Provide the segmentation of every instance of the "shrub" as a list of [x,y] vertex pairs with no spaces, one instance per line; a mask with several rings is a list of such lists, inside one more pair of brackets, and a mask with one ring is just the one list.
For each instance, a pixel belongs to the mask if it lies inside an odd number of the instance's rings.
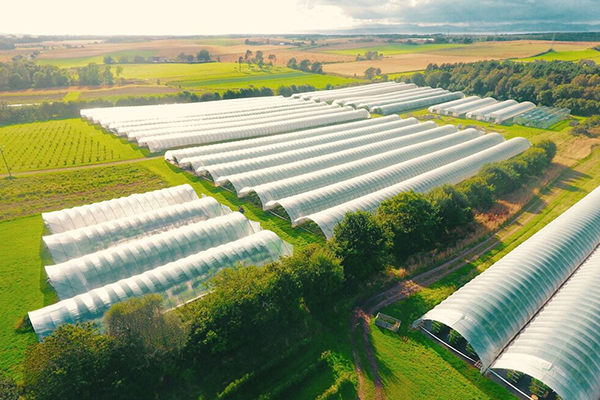
[[439,217],[434,205],[423,195],[411,191],[402,193],[390,199],[383,201],[378,209],[377,219],[384,228],[392,244],[392,250],[397,262],[403,262],[410,256],[419,252],[430,250],[434,247],[439,237],[440,227]]
[[493,204],[494,200],[494,193],[493,188],[489,186],[483,178],[479,176],[475,176],[475,177],[465,180],[457,186],[457,190],[465,195],[468,200],[471,207],[476,209],[483,210],[490,208]]
[[334,229],[334,236],[330,244],[336,256],[340,258],[344,269],[344,273],[346,280],[355,282],[362,279],[366,279],[375,273],[384,269],[387,262],[388,254],[385,232],[373,214],[362,211],[354,213],[348,213],[342,222],[337,225]]
[[20,400],[20,395],[19,390],[16,383],[13,379],[2,373],[0,373],[0,399],[5,400]]
[[431,191],[428,195],[429,200],[435,205],[440,222],[440,229],[448,236],[454,229],[463,227],[472,222],[474,218],[468,197],[454,186],[445,185]]

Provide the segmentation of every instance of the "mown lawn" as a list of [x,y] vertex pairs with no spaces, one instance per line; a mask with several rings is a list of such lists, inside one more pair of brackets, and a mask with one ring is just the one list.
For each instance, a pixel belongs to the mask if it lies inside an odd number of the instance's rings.
[[385,308],[380,311],[400,319],[403,323],[398,335],[371,325],[371,337],[388,399],[438,399],[442,400],[467,399],[515,399],[507,390],[488,379],[481,376],[478,371],[457,357],[448,350],[422,334],[408,329],[414,321],[530,237],[573,205],[600,184],[600,171],[597,167],[600,162],[600,150],[597,150],[576,165],[573,170],[567,169],[551,188],[544,189],[533,201],[537,205],[547,202],[549,194],[557,194],[551,203],[546,204],[542,211],[497,247],[474,262],[463,267],[431,286],[426,288],[404,300]]
[[[11,125],[0,128],[0,145],[2,145],[7,162],[13,172],[60,168],[133,159],[145,157],[139,149],[127,142],[103,131],[98,127],[90,125],[80,119],[67,119],[63,120]],[[0,174],[8,174],[5,164],[0,159]]]

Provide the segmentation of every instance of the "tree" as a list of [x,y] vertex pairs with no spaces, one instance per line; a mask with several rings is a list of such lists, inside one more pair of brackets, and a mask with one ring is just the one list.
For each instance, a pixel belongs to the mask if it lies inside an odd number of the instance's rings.
[[244,61],[242,56],[241,55],[238,59],[239,69],[241,72],[243,61]]
[[119,65],[119,66],[116,67],[116,76],[119,77],[123,71],[123,67]]
[[178,312],[165,312],[163,305],[163,300],[160,295],[154,294],[142,297],[138,297],[113,305],[105,315],[104,320],[108,335],[114,338],[123,372],[121,384],[129,388],[126,392],[135,393],[137,398],[151,398],[152,393],[156,392],[162,379],[176,368],[176,361],[187,341],[188,335],[187,325],[183,323]]
[[392,250],[397,262],[403,262],[409,257],[419,252],[431,250],[437,242],[440,236],[439,217],[433,204],[423,195],[411,191],[401,193],[393,198],[383,201],[380,205],[377,212],[377,219],[384,228],[392,244]]
[[264,55],[262,51],[261,50],[257,50],[255,54],[255,63],[257,63],[258,64],[261,60],[264,64]]
[[297,60],[293,57],[289,59],[287,63],[287,67],[293,69],[298,69]]
[[321,74],[323,73],[323,68],[321,63],[319,62],[314,62],[316,63],[312,63],[311,66],[310,70],[312,73]]
[[375,72],[375,75],[380,76],[382,72],[381,69],[382,68],[377,68]]
[[114,84],[114,77],[111,71],[111,69],[109,65],[105,66],[102,76],[103,76],[103,81],[106,85],[110,85]]
[[425,86],[426,84],[424,75],[421,73],[415,73],[411,75],[410,80],[418,86]]
[[440,222],[440,228],[448,237],[454,229],[466,226],[474,220],[474,216],[467,197],[464,193],[459,191],[454,186],[444,185],[429,192],[427,196],[434,205],[436,207]]
[[137,56],[134,56],[134,63],[145,63],[146,61],[144,57],[139,55],[135,55]]
[[0,399],[5,400],[20,400],[20,395],[18,387],[15,381],[11,378],[1,372],[0,373]]
[[187,55],[183,52],[181,52],[177,55],[176,60],[176,61],[183,62],[187,61]]
[[251,61],[253,53],[252,51],[248,50],[247,49],[244,56],[244,60],[247,62]]
[[374,78],[376,70],[374,67],[370,67],[366,69],[364,75],[366,80],[371,80]]
[[129,58],[126,56],[121,56],[118,60],[119,64],[124,64],[129,63]]
[[201,50],[197,53],[196,58],[198,62],[210,62],[211,60],[211,56],[208,50],[204,49],[202,50]]
[[308,59],[304,59],[299,63],[297,68],[302,71],[309,72],[309,68],[310,62]]
[[479,176],[474,177],[466,180],[458,185],[457,190],[465,195],[467,198],[471,207],[480,210],[487,210],[493,205],[494,199],[494,193],[493,188],[488,185],[486,181]]
[[24,363],[24,382],[27,394],[37,400],[52,400],[107,399],[116,397],[115,389],[116,381],[112,366],[114,351],[114,341],[109,336],[100,334],[91,324],[77,325],[66,324],[59,327],[54,333],[32,347],[27,351]]
[[269,54],[268,57],[269,62],[270,60],[270,65],[273,66],[276,59],[276,55],[274,54]]
[[114,64],[115,62],[112,56],[105,56],[104,59],[104,64]]
[[291,97],[293,93],[293,92],[290,87],[282,85],[277,89],[277,94],[281,96],[287,97]]
[[362,211],[347,214],[343,220],[334,229],[334,235],[330,245],[335,255],[341,260],[346,280],[350,282],[356,282],[369,278],[375,273],[384,269],[388,261],[388,251],[385,232],[373,214]]

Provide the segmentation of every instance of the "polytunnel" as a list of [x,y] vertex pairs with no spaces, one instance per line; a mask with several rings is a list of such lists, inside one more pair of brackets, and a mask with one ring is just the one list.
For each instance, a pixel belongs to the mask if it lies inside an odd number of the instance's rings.
[[247,127],[256,124],[264,124],[282,121],[288,121],[308,117],[324,116],[336,114],[341,111],[340,107],[327,105],[320,107],[313,107],[305,109],[277,112],[265,115],[224,119],[220,120],[203,121],[199,123],[188,124],[183,126],[167,127],[158,129],[142,130],[138,130],[127,134],[128,140],[134,140],[139,142],[142,138],[156,136],[182,135],[188,133],[199,134],[203,132],[221,129],[232,129],[238,127]]
[[328,93],[321,94],[317,96],[311,96],[310,99],[314,101],[320,102],[331,102],[335,100],[340,100],[344,98],[344,96],[354,96],[355,94],[362,95],[376,95],[386,93],[390,93],[395,92],[402,91],[404,85],[401,85],[396,83],[392,85],[388,85],[384,87],[372,88],[367,88],[366,86],[364,90],[356,91],[350,94],[348,93],[344,94]]
[[51,235],[42,238],[46,246],[49,250],[55,263],[60,263],[92,253],[148,236],[153,235],[186,225],[225,215],[231,212],[229,208],[219,203],[212,197],[206,197],[201,199],[156,209],[142,213],[137,214]]
[[486,116],[486,120],[492,120],[498,124],[510,119],[525,112],[535,108],[536,107],[533,103],[529,102],[523,102],[509,107],[498,110],[491,113]]
[[585,400],[600,398],[600,338],[597,334],[600,324],[600,256],[598,249],[600,241],[600,188],[597,188],[583,199],[485,271],[416,321],[414,326],[425,320],[439,321],[460,333],[471,345],[482,361],[482,372],[489,368],[518,370],[540,380],[565,399]]
[[407,101],[377,107],[371,110],[376,113],[385,115],[394,113],[398,113],[418,108],[426,107],[435,104],[461,98],[465,95],[460,92],[452,92],[439,95],[434,95],[430,97],[415,100]]
[[165,154],[165,160],[176,162],[181,165],[186,164],[185,159],[193,157],[229,152],[275,144],[285,141],[297,140],[339,131],[367,127],[402,120],[397,114],[386,117],[363,120],[325,127],[310,129],[270,136],[201,146],[167,151]]
[[371,99],[365,102],[356,104],[356,108],[359,109],[363,108],[369,110],[371,110],[377,107],[406,101],[410,101],[424,98],[428,98],[435,95],[439,95],[444,94],[449,92],[443,89],[439,88],[434,89],[430,88],[428,89],[424,89],[409,93],[401,93],[397,95],[389,97],[385,99]]
[[415,118],[402,120],[404,126],[380,132],[376,132],[345,140],[288,152],[250,159],[221,164],[210,165],[197,170],[198,173],[208,172],[213,178],[218,186],[225,183],[225,177],[229,175],[245,172],[250,173],[253,171],[269,167],[280,165],[342,151],[388,139],[396,138],[400,136],[408,136],[424,130],[433,128],[438,126],[433,122],[428,122],[420,125]]
[[374,124],[368,127],[356,129],[346,129],[344,125],[339,126],[338,131],[307,138],[295,140],[281,141],[277,144],[273,144],[266,146],[256,147],[232,152],[220,153],[189,158],[184,160],[190,163],[193,170],[208,166],[229,163],[237,161],[273,155],[295,150],[301,150],[316,146],[357,138],[406,126],[413,120],[395,120],[388,123],[382,124]]
[[109,248],[58,264],[46,266],[45,270],[50,281],[60,299],[65,299],[131,276],[204,250],[248,236],[261,229],[258,225],[252,223],[240,213],[235,212],[230,214],[195,223]]
[[476,101],[451,107],[446,110],[448,114],[446,115],[451,115],[455,117],[460,117],[465,115],[466,113],[489,105],[496,104],[497,102],[495,99],[488,97]]
[[306,98],[304,99],[310,98],[310,96],[326,93],[349,93],[354,92],[363,88],[367,87],[371,88],[384,86],[398,84],[398,83],[391,81],[386,82],[376,83],[371,84],[342,88],[326,90],[318,90],[293,94],[291,97],[294,99]]
[[51,233],[59,233],[129,216],[163,207],[200,199],[193,188],[188,184],[129,196],[53,212],[42,213],[43,220]]
[[385,101],[390,99],[403,98],[415,95],[421,94],[435,90],[437,91],[441,91],[441,89],[433,89],[429,87],[416,87],[408,89],[379,95],[369,96],[354,97],[343,100],[346,106],[351,106],[357,108],[367,108],[362,104],[366,103],[373,102]]
[[247,127],[240,127],[228,129],[217,129],[213,131],[202,132],[198,134],[191,133],[178,135],[158,136],[147,137],[143,138],[139,141],[140,145],[147,146],[151,152],[156,152],[179,146],[204,144],[214,142],[247,138],[270,135],[315,127],[335,124],[369,118],[370,114],[364,110],[346,110],[340,109],[340,111],[331,115],[299,118],[288,121],[273,122],[266,124],[258,124]]
[[474,110],[467,113],[465,117],[478,120],[484,120],[487,116],[493,112],[512,106],[518,103],[514,100],[508,100]]
[[436,113],[440,114],[445,110],[450,107],[472,102],[481,99],[477,96],[471,96],[460,99],[451,101],[435,105],[428,108],[428,113]]
[[449,127],[438,128],[433,121],[425,124],[420,124],[411,129],[410,134],[406,134],[406,130],[400,134],[383,135],[365,144],[358,144],[345,150],[323,152],[323,155],[298,160],[260,169],[223,176],[216,181],[220,185],[229,184],[234,187],[240,197],[246,196],[255,188],[261,185],[311,173],[387,152],[438,138],[449,132]]
[[326,186],[385,168],[408,160],[412,158],[424,155],[473,139],[482,135],[479,131],[471,129],[456,133],[457,129],[453,126],[445,126],[408,137],[428,135],[428,133],[436,135],[421,143],[395,149],[387,148],[385,152],[380,153],[351,162],[283,179],[273,181],[252,187],[247,187],[237,193],[241,196],[246,195],[252,192],[256,194],[263,205],[270,201],[288,197]]
[[[353,102],[359,100],[371,98],[376,98],[388,96],[391,94],[389,93],[383,93],[383,94],[363,96],[359,95],[351,97],[344,97],[343,99],[335,100],[331,104],[346,105],[350,105],[349,102]],[[405,92],[418,89],[418,88],[415,84],[411,83],[410,84],[400,83],[397,88],[397,92]]]
[[509,159],[521,153],[530,147],[530,143],[525,138],[514,138],[488,149],[435,169],[402,182],[350,201],[301,218],[295,221],[297,225],[311,221],[316,224],[328,239],[332,238],[334,227],[342,221],[347,213],[361,210],[374,212],[381,202],[402,192],[413,190],[417,192],[425,193],[438,186],[445,184],[456,184],[476,174],[482,166],[488,163]]
[[171,125],[196,122],[200,121],[213,122],[234,117],[247,117],[256,116],[291,110],[307,109],[315,107],[323,107],[327,105],[310,101],[298,101],[292,102],[269,105],[265,108],[257,108],[249,110],[235,111],[230,111],[213,114],[204,114],[176,117],[157,119],[151,119],[132,122],[128,122],[117,124],[111,124],[110,129],[120,134],[121,136],[129,132],[142,129],[151,129],[163,127]]
[[504,142],[502,135],[496,133],[487,135],[452,146],[426,155],[422,155],[394,165],[327,186],[270,202],[265,205],[268,210],[279,206],[284,209],[292,222],[292,226],[296,225],[296,221],[300,218],[338,205],[369,194],[422,174],[490,148]]
[[49,335],[62,324],[95,321],[99,321],[112,305],[132,297],[155,293],[161,294],[165,300],[165,306],[170,309],[195,299],[206,293],[208,289],[205,283],[221,269],[234,267],[238,265],[254,265],[261,266],[275,261],[284,256],[292,255],[292,247],[270,231],[262,231],[232,242],[200,252],[134,276],[101,287],[29,313],[29,318],[39,340]]

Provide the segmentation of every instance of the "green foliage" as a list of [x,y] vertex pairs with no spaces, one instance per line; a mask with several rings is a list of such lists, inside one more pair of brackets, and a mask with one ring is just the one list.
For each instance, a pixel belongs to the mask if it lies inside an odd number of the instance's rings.
[[440,219],[434,206],[424,195],[410,191],[401,193],[390,199],[383,201],[377,210],[377,219],[384,228],[392,244],[392,252],[398,262],[402,262],[412,255],[418,252],[431,250],[438,241],[440,229]]
[[574,127],[571,132],[575,135],[581,135],[589,137],[596,137],[600,136],[600,115],[594,115],[589,118],[585,121]]
[[549,387],[542,382],[534,378],[532,378],[531,383],[529,387],[530,392],[538,396],[543,396],[552,389],[549,388]]
[[157,391],[164,376],[171,374],[177,370],[177,361],[188,337],[187,326],[183,323],[179,314],[174,312],[164,312],[162,296],[156,294],[132,299],[113,305],[105,315],[104,320],[107,332],[114,340],[117,356],[115,362],[120,365],[116,368],[121,372],[120,381],[120,393],[131,393],[130,396],[141,399],[150,398]]
[[186,318],[191,324],[191,336],[186,353],[196,362],[198,366],[224,362],[232,357],[259,357],[261,353],[275,342],[289,336],[292,326],[296,332],[305,312],[300,305],[304,303],[310,307],[322,304],[328,300],[332,300],[341,286],[343,279],[339,262],[328,252],[315,246],[309,246],[303,249],[298,249],[293,256],[260,268],[252,266],[241,268],[221,270],[211,281],[212,292],[201,301],[191,304],[185,312]]
[[508,381],[514,384],[517,384],[518,382],[524,375],[522,372],[514,370],[507,370],[506,372],[506,376]]
[[450,330],[448,337],[448,343],[453,346],[457,345],[463,338],[458,331],[451,329]]
[[24,89],[33,87],[37,88],[56,87],[60,87],[72,84],[74,79],[68,71],[49,65],[39,65],[32,61],[21,60],[5,63],[0,62],[0,90],[15,89]]
[[452,231],[458,228],[463,227],[473,222],[474,216],[470,206],[469,199],[464,192],[459,191],[455,186],[445,185],[429,192],[428,199],[433,203],[437,210],[438,215],[440,219],[440,228],[446,235],[450,235]]
[[[430,64],[425,71],[426,76],[423,83],[454,91],[459,90],[469,94],[484,96],[492,96],[500,100],[513,99],[519,101],[529,101],[543,105],[569,108],[577,115],[588,116],[600,113],[600,67],[566,61],[534,62],[529,63],[508,61],[483,61],[474,63],[441,64],[443,65]],[[413,75],[410,79],[418,84]]]
[[114,348],[114,340],[108,336],[100,334],[91,324],[79,325],[71,325],[67,324],[60,327],[50,336],[46,338],[41,342],[31,347],[27,354],[24,366],[24,382],[27,395],[38,400],[107,399],[115,396],[115,378],[112,366],[112,360]]
[[471,207],[480,210],[484,210],[489,208],[493,205],[494,199],[494,191],[481,176],[476,176],[462,182],[457,185],[457,190],[465,195],[468,200]]
[[11,378],[0,372],[0,399],[5,400],[20,400],[20,392],[15,381]]
[[210,62],[211,60],[211,56],[208,50],[204,49],[201,49],[196,55],[196,57],[197,61],[202,62]]
[[362,211],[346,214],[343,221],[334,228],[334,236],[330,245],[336,255],[341,259],[346,279],[351,282],[357,282],[367,279],[374,274],[384,269],[386,265],[388,252],[385,232],[373,214]]

